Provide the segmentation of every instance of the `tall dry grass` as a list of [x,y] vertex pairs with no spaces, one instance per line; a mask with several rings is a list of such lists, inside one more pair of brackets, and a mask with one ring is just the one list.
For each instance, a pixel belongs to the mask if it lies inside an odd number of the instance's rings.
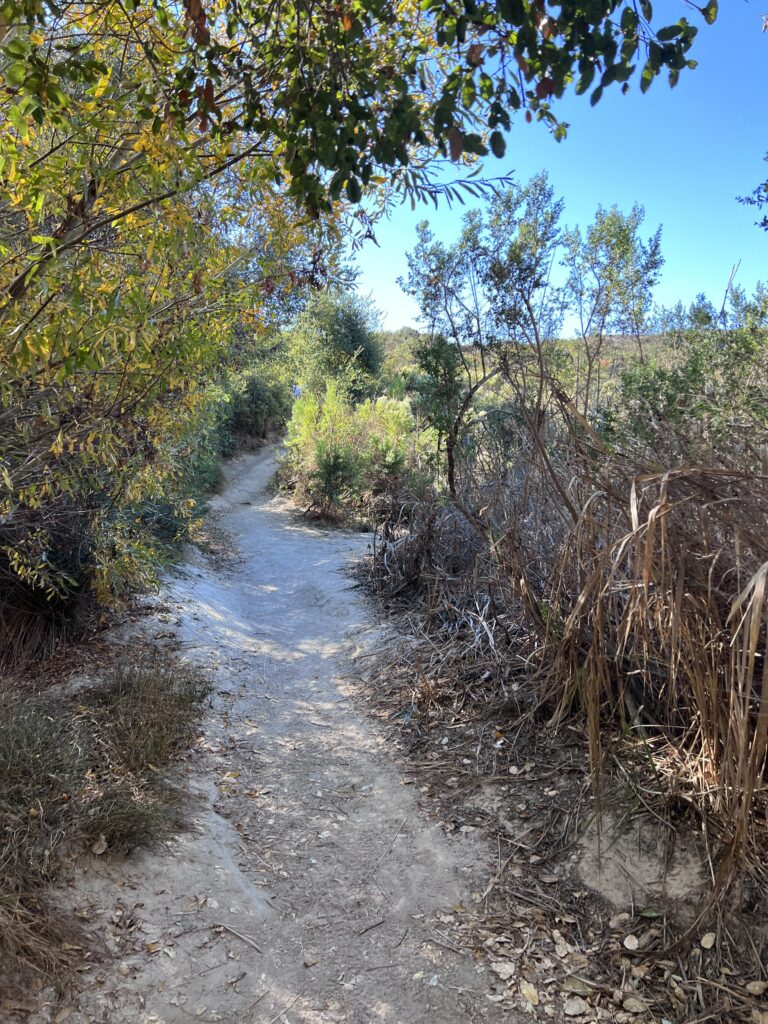
[[768,473],[761,454],[762,430],[752,396],[749,414],[726,405],[705,417],[661,409],[625,420],[621,432],[598,431],[580,412],[553,375],[521,376],[509,362],[503,368],[513,407],[503,442],[475,436],[462,471],[457,503],[410,506],[382,530],[375,552],[374,577],[387,593],[419,592],[425,612],[438,633],[491,662],[500,679],[513,672],[557,725],[573,715],[585,716],[596,786],[601,783],[606,735],[622,732],[647,746],[654,795],[696,811],[712,848],[713,883],[722,892],[748,871],[761,874],[768,835],[768,667]]

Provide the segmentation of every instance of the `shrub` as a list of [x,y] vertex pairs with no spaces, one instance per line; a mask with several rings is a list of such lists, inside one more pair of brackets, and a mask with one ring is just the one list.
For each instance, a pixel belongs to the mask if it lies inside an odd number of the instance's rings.
[[265,378],[260,370],[256,369],[243,374],[234,382],[225,426],[236,443],[242,446],[265,440],[283,429],[291,413],[291,394],[286,382]]
[[[456,509],[436,509],[428,503],[409,517],[394,515],[376,552],[381,586],[395,593],[406,587],[419,591],[446,644],[461,639],[462,658],[495,663],[501,682],[510,665],[519,664],[533,707],[548,706],[556,723],[578,712],[586,718],[595,782],[599,786],[607,735],[629,734],[652,747],[655,795],[694,808],[707,825],[719,885],[743,880],[746,868],[765,891],[768,730],[768,674],[763,670],[768,632],[765,453],[768,448],[768,332],[764,314],[755,302],[749,316],[707,324],[695,318],[654,347],[653,358],[625,364],[616,389],[611,388],[611,430],[608,438],[575,406],[542,344],[540,372],[510,345],[499,360],[506,402],[485,405],[486,434],[472,435],[479,452],[462,463]],[[503,417],[501,432],[488,414]]]
[[323,399],[311,394],[303,396],[295,402],[292,417],[288,424],[287,453],[283,466],[283,476],[295,489],[301,501],[306,502],[310,512],[321,517],[339,519],[351,513],[370,520],[379,499],[400,489],[416,486],[420,475],[420,438],[407,402],[385,397],[369,399],[354,407],[341,395],[338,386],[331,382]]

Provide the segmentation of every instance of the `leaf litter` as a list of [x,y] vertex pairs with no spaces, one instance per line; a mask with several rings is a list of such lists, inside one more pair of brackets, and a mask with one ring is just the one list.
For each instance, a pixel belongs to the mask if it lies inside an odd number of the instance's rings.
[[[377,715],[388,724],[390,739],[397,743],[415,783],[439,808],[447,834],[479,830],[497,846],[498,856],[484,891],[476,894],[474,906],[457,914],[452,941],[474,945],[477,962],[486,962],[490,1001],[516,1008],[538,1020],[611,1021],[622,1024],[650,1021],[716,1021],[720,1024],[768,1024],[768,1011],[758,1003],[768,989],[763,977],[763,947],[751,951],[733,935],[734,925],[718,907],[641,889],[620,912],[578,876],[581,837],[598,818],[584,735],[573,725],[555,735],[537,725],[534,717],[512,696],[516,687],[508,674],[498,679],[498,665],[436,638],[417,613],[407,615],[393,607],[393,640],[387,655],[367,664],[360,678],[369,701],[373,693]],[[628,818],[645,820],[662,838],[675,827],[643,806],[635,807]],[[695,941],[696,927],[707,921],[714,925]],[[617,816],[623,823],[627,817],[620,802]]]

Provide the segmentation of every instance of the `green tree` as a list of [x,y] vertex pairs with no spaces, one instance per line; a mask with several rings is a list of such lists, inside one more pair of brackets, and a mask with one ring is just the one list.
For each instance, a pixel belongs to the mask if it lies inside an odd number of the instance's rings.
[[578,228],[565,232],[563,265],[568,272],[566,296],[577,318],[585,366],[577,385],[581,407],[584,415],[600,400],[600,362],[604,358],[610,335],[629,335],[636,341],[641,362],[644,358],[643,337],[647,332],[653,301],[653,290],[664,262],[661,250],[661,227],[644,242],[640,234],[645,215],[643,207],[636,204],[629,214],[624,214],[616,207],[606,210],[599,208],[594,221],[584,233]]
[[296,382],[302,390],[317,396],[323,396],[330,381],[354,401],[372,392],[381,363],[382,354],[377,341],[378,314],[371,302],[355,293],[330,290],[313,294],[298,317],[289,337],[289,352]]
[[[414,151],[458,158],[462,153],[502,155],[512,114],[521,109],[551,124],[560,137],[566,129],[556,121],[550,105],[570,87],[596,101],[613,84],[625,91],[638,74],[642,91],[664,70],[675,85],[682,70],[696,65],[689,54],[697,29],[684,18],[662,25],[648,0],[563,0],[555,11],[519,0],[464,0],[448,7],[440,0],[365,0],[331,11],[317,4],[258,0],[185,0],[179,5],[162,0],[101,0],[63,9],[53,0],[5,0],[0,9],[0,42],[9,61],[5,74],[19,125],[47,120],[66,132],[80,96],[133,51],[142,66],[129,85],[134,111],[115,168],[137,160],[128,153],[143,127],[161,135],[169,125],[218,139],[231,156],[200,167],[201,174],[218,174],[228,160],[269,155],[279,172],[289,175],[291,192],[316,211],[344,193],[354,203],[380,170],[398,169],[403,188],[417,192],[424,176],[413,162]],[[68,212],[69,228],[81,233],[100,190],[100,179],[89,178],[82,196],[83,208]],[[709,0],[700,10],[706,23],[716,18],[717,0]],[[123,55],[105,53],[105,39],[124,41]],[[104,93],[116,95],[123,87],[117,74]],[[166,174],[165,191],[181,187],[172,174]],[[159,202],[160,191],[147,198]]]

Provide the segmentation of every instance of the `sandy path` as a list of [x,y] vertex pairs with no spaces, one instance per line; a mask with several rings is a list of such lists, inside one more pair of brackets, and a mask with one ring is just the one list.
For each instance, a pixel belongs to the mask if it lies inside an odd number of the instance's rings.
[[[203,1021],[372,1024],[512,1020],[487,999],[488,980],[469,952],[453,951],[445,934],[452,905],[469,901],[488,877],[486,849],[464,836],[448,837],[420,803],[417,787],[408,786],[376,728],[355,707],[343,679],[355,670],[351,658],[375,635],[364,600],[341,570],[369,541],[365,535],[315,529],[298,519],[282,498],[270,497],[266,487],[274,471],[274,452],[267,450],[230,463],[226,492],[217,501],[224,526],[236,540],[243,559],[234,569],[217,572],[200,558],[185,566],[162,595],[176,636],[214,670],[218,694],[205,725],[204,750],[193,766],[190,785],[200,793],[195,832],[181,837],[168,851],[139,853],[128,861],[83,865],[73,891],[80,910],[103,921],[119,965],[102,969],[63,1020],[114,1024]],[[155,622],[150,631],[168,636],[168,625]]]

